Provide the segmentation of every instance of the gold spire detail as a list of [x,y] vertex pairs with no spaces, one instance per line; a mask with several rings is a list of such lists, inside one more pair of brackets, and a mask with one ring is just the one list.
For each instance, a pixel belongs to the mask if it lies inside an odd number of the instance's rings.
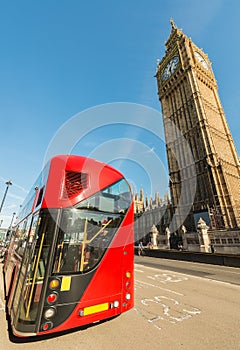
[[171,27],[172,25],[172,30],[177,29],[177,27],[172,17],[170,20]]

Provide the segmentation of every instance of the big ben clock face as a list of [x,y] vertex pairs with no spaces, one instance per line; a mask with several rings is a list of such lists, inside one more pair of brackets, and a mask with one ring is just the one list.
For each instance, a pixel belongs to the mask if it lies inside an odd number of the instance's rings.
[[200,52],[194,51],[194,54],[198,61],[205,69],[209,69],[209,67],[206,61],[199,53]]
[[166,80],[173,74],[177,67],[179,62],[179,56],[174,56],[168,63],[165,68],[162,75],[162,79],[165,80]]

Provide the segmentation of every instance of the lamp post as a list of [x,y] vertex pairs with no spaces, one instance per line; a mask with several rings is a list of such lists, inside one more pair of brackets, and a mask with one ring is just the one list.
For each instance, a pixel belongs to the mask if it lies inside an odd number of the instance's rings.
[[10,180],[6,182],[7,187],[6,187],[4,195],[1,203],[0,212],[1,213],[4,202],[8,191],[10,185],[11,187],[12,183]]
[[9,228],[10,231],[12,228],[14,217],[16,214],[14,211],[12,217],[11,222]]

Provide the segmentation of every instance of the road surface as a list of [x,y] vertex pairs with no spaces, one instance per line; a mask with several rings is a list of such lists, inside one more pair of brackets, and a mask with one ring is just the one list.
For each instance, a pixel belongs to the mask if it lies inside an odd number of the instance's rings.
[[94,325],[85,329],[72,332],[63,335],[34,342],[27,342],[14,343],[9,340],[4,310],[2,283],[2,275],[0,281],[1,296],[0,301],[0,350],[15,350],[19,349],[30,350],[76,350],[80,349],[95,350],[123,350],[131,349],[144,350],[148,349],[155,350],[206,350],[210,349],[225,350],[240,350],[240,269],[154,258],[144,256],[135,258],[135,307],[130,311],[112,320]]

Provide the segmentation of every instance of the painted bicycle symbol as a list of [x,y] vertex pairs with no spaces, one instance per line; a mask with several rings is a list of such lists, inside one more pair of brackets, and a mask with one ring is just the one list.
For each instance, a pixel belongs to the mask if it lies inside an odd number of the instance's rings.
[[200,314],[202,312],[198,308],[182,303],[175,299],[166,296],[160,295],[161,296],[156,296],[152,298],[146,298],[141,300],[141,306],[134,310],[155,327],[158,329],[161,329],[162,321],[169,322],[173,324],[186,320]]

